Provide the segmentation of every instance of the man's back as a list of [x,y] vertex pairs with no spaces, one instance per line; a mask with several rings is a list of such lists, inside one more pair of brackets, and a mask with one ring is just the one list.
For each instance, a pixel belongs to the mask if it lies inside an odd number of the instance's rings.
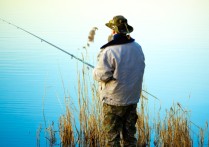
[[144,55],[142,51],[141,47],[138,43],[134,42],[131,42],[131,43],[109,46],[104,49],[102,57],[104,60],[100,62],[107,62],[103,64],[110,64],[110,65],[113,70],[113,78],[116,80],[112,80],[106,83],[102,83],[102,92],[101,96],[103,101],[108,104],[115,105],[123,106],[138,103],[140,95],[142,85],[142,80],[145,66],[144,59]]

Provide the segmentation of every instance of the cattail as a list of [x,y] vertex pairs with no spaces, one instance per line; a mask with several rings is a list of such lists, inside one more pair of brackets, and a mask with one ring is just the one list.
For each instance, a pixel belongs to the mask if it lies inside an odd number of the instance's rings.
[[92,30],[90,30],[88,38],[89,43],[90,42],[94,42],[94,38],[96,30],[98,30],[98,28],[97,27],[93,27]]

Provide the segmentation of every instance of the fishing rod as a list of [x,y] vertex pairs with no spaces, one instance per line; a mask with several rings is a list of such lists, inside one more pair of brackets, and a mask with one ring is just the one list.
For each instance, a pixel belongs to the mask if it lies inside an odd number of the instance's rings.
[[[1,18],[0,19],[0,20],[10,25],[15,27],[20,30],[24,31],[25,33],[29,34],[38,39],[42,41],[40,42],[44,42],[52,46],[65,53],[71,56],[71,58],[73,58],[81,62],[89,67],[94,68],[94,66],[83,60],[84,59],[79,58],[76,56],[57,46],[50,42],[30,32],[24,29],[23,28],[16,25]],[[160,101],[158,98],[145,90],[142,89],[142,91],[156,99]]]
[[42,43],[43,42],[44,42],[52,46],[65,53],[69,55],[73,58],[74,58],[79,61],[83,63],[92,68],[94,68],[94,66],[86,62],[80,58],[79,58],[63,49],[59,47],[44,39],[26,30],[20,27],[5,20],[0,18],[2,21],[17,28],[18,29],[19,29],[35,37],[36,38],[40,39]]

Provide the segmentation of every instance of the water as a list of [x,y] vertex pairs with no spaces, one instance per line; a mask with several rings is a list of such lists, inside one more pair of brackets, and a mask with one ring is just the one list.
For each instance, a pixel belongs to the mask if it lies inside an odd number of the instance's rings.
[[[0,128],[1,132],[0,137],[2,147],[15,146],[36,146],[36,131],[41,123],[43,129],[44,127],[44,122],[42,110],[44,109],[47,125],[54,121],[57,127],[59,116],[64,113],[64,89],[62,85],[62,80],[64,80],[64,84],[67,90],[71,86],[73,90],[77,85],[71,83],[76,83],[76,67],[77,62],[61,52],[25,34],[5,25],[1,23],[0,52],[0,117],[1,115]],[[15,32],[5,31],[1,31],[5,28]],[[45,139],[42,135],[42,144]],[[72,92],[72,96],[76,95]],[[72,75],[75,78],[71,78]]]
[[[161,106],[162,116],[165,109],[169,109],[173,103],[178,102],[186,109],[191,110],[191,121],[203,128],[205,127],[205,122],[209,120],[209,102],[208,98],[209,88],[209,41],[209,27],[208,11],[206,1],[202,0],[193,6],[194,1],[187,3],[180,2],[179,5],[172,5],[165,2],[163,6],[158,6],[154,1],[151,6],[148,2],[140,5],[141,9],[140,13],[137,13],[140,19],[135,18],[136,14],[135,9],[126,11],[127,17],[131,19],[130,23],[134,25],[135,29],[132,36],[141,44],[145,54],[146,62],[146,67],[144,81],[144,88],[160,99],[161,103],[149,96],[150,111],[150,115],[154,114],[154,107]],[[46,124],[55,123],[55,129],[57,129],[59,116],[64,113],[64,89],[72,98],[74,103],[76,103],[77,67],[78,62],[72,59],[67,55],[27,34],[0,21],[0,124],[0,147],[7,147],[19,146],[21,147],[36,146],[36,131],[41,124],[43,129],[45,126],[43,115],[43,108],[46,119]],[[61,15],[51,9],[50,3],[43,5],[37,2],[37,6],[42,6],[39,14],[48,10],[45,15],[39,18],[37,13],[23,17],[17,18],[21,14],[31,13],[30,8],[31,4],[25,2],[26,10],[22,9],[22,4],[17,5],[17,10],[9,11],[4,6],[5,12],[1,9],[3,17],[13,21],[43,38],[80,57],[86,51],[81,48],[86,43],[88,32],[93,25],[99,22],[103,24],[98,26],[99,30],[96,36],[95,42],[88,51],[89,55],[88,61],[92,64],[96,64],[96,55],[99,51],[99,47],[105,42],[109,31],[104,29],[104,21],[99,14],[103,14],[108,19],[112,17],[112,12],[106,16],[103,7],[96,3],[98,11],[98,16],[91,16],[92,11],[87,11],[86,5],[77,7],[76,11],[65,6]],[[45,146],[44,132],[41,135],[41,146]],[[52,13],[57,15],[53,18],[48,18]],[[115,12],[124,12],[123,10],[117,11],[113,8],[111,10]],[[194,131],[198,131],[197,127],[193,126]],[[8,9],[13,6],[7,4]],[[54,8],[57,3],[53,3]],[[150,12],[150,8],[155,9]],[[48,9],[44,7],[49,5]],[[161,7],[165,9],[159,10]],[[194,139],[198,138],[194,135]]]

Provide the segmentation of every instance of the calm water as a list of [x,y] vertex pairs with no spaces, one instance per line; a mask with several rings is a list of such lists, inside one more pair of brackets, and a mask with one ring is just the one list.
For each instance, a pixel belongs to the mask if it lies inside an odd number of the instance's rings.
[[[44,120],[42,111],[44,106],[47,126],[53,121],[57,127],[59,116],[64,113],[64,89],[62,83],[63,79],[67,93],[71,86],[71,92],[70,96],[74,97],[76,86],[76,66],[77,62],[61,52],[60,52],[36,39],[32,38],[26,34],[17,31],[13,28],[0,24],[1,31],[0,40],[0,117],[0,131],[1,129],[0,138],[0,146],[5,147],[19,146],[23,147],[36,146],[36,130],[41,124],[44,129]],[[45,140],[43,135],[41,141],[45,144]],[[4,31],[5,27],[8,31]]]
[[[41,125],[44,129],[43,108],[44,107],[47,125],[54,121],[56,127],[60,115],[64,113],[63,106],[64,108],[64,89],[62,83],[63,79],[66,91],[73,99],[76,103],[76,85],[77,73],[76,68],[77,62],[73,60],[67,55],[44,43],[12,27],[0,22],[0,113],[0,146],[5,147],[19,146],[22,147],[36,146],[36,134],[37,128]],[[144,80],[144,86],[148,91],[158,97],[161,101],[162,113],[164,113],[164,109],[169,109],[173,102],[180,102],[182,106],[192,111],[191,120],[198,125],[204,127],[206,121],[209,120],[209,101],[208,97],[209,89],[209,44],[208,40],[209,38],[208,31],[205,38],[198,37],[194,38],[189,37],[182,42],[180,37],[178,42],[172,42],[174,38],[163,40],[161,44],[159,40],[165,38],[161,36],[157,41],[153,38],[146,39],[140,36],[141,40],[139,41],[143,47],[146,59],[146,70]],[[53,43],[57,42],[60,46],[68,49],[68,51],[76,55],[81,56],[82,45],[77,43],[78,36],[74,36],[71,40],[62,40],[56,37],[71,32],[46,32],[46,35],[37,31],[36,33],[51,39]],[[91,63],[96,62],[96,55],[101,44],[96,44],[93,49],[89,51],[91,56]],[[149,102],[151,106],[150,112],[154,111],[154,105],[160,105],[151,97],[149,97]],[[41,140],[41,145],[45,147],[45,140],[42,133]],[[149,39],[153,42],[149,42]]]

